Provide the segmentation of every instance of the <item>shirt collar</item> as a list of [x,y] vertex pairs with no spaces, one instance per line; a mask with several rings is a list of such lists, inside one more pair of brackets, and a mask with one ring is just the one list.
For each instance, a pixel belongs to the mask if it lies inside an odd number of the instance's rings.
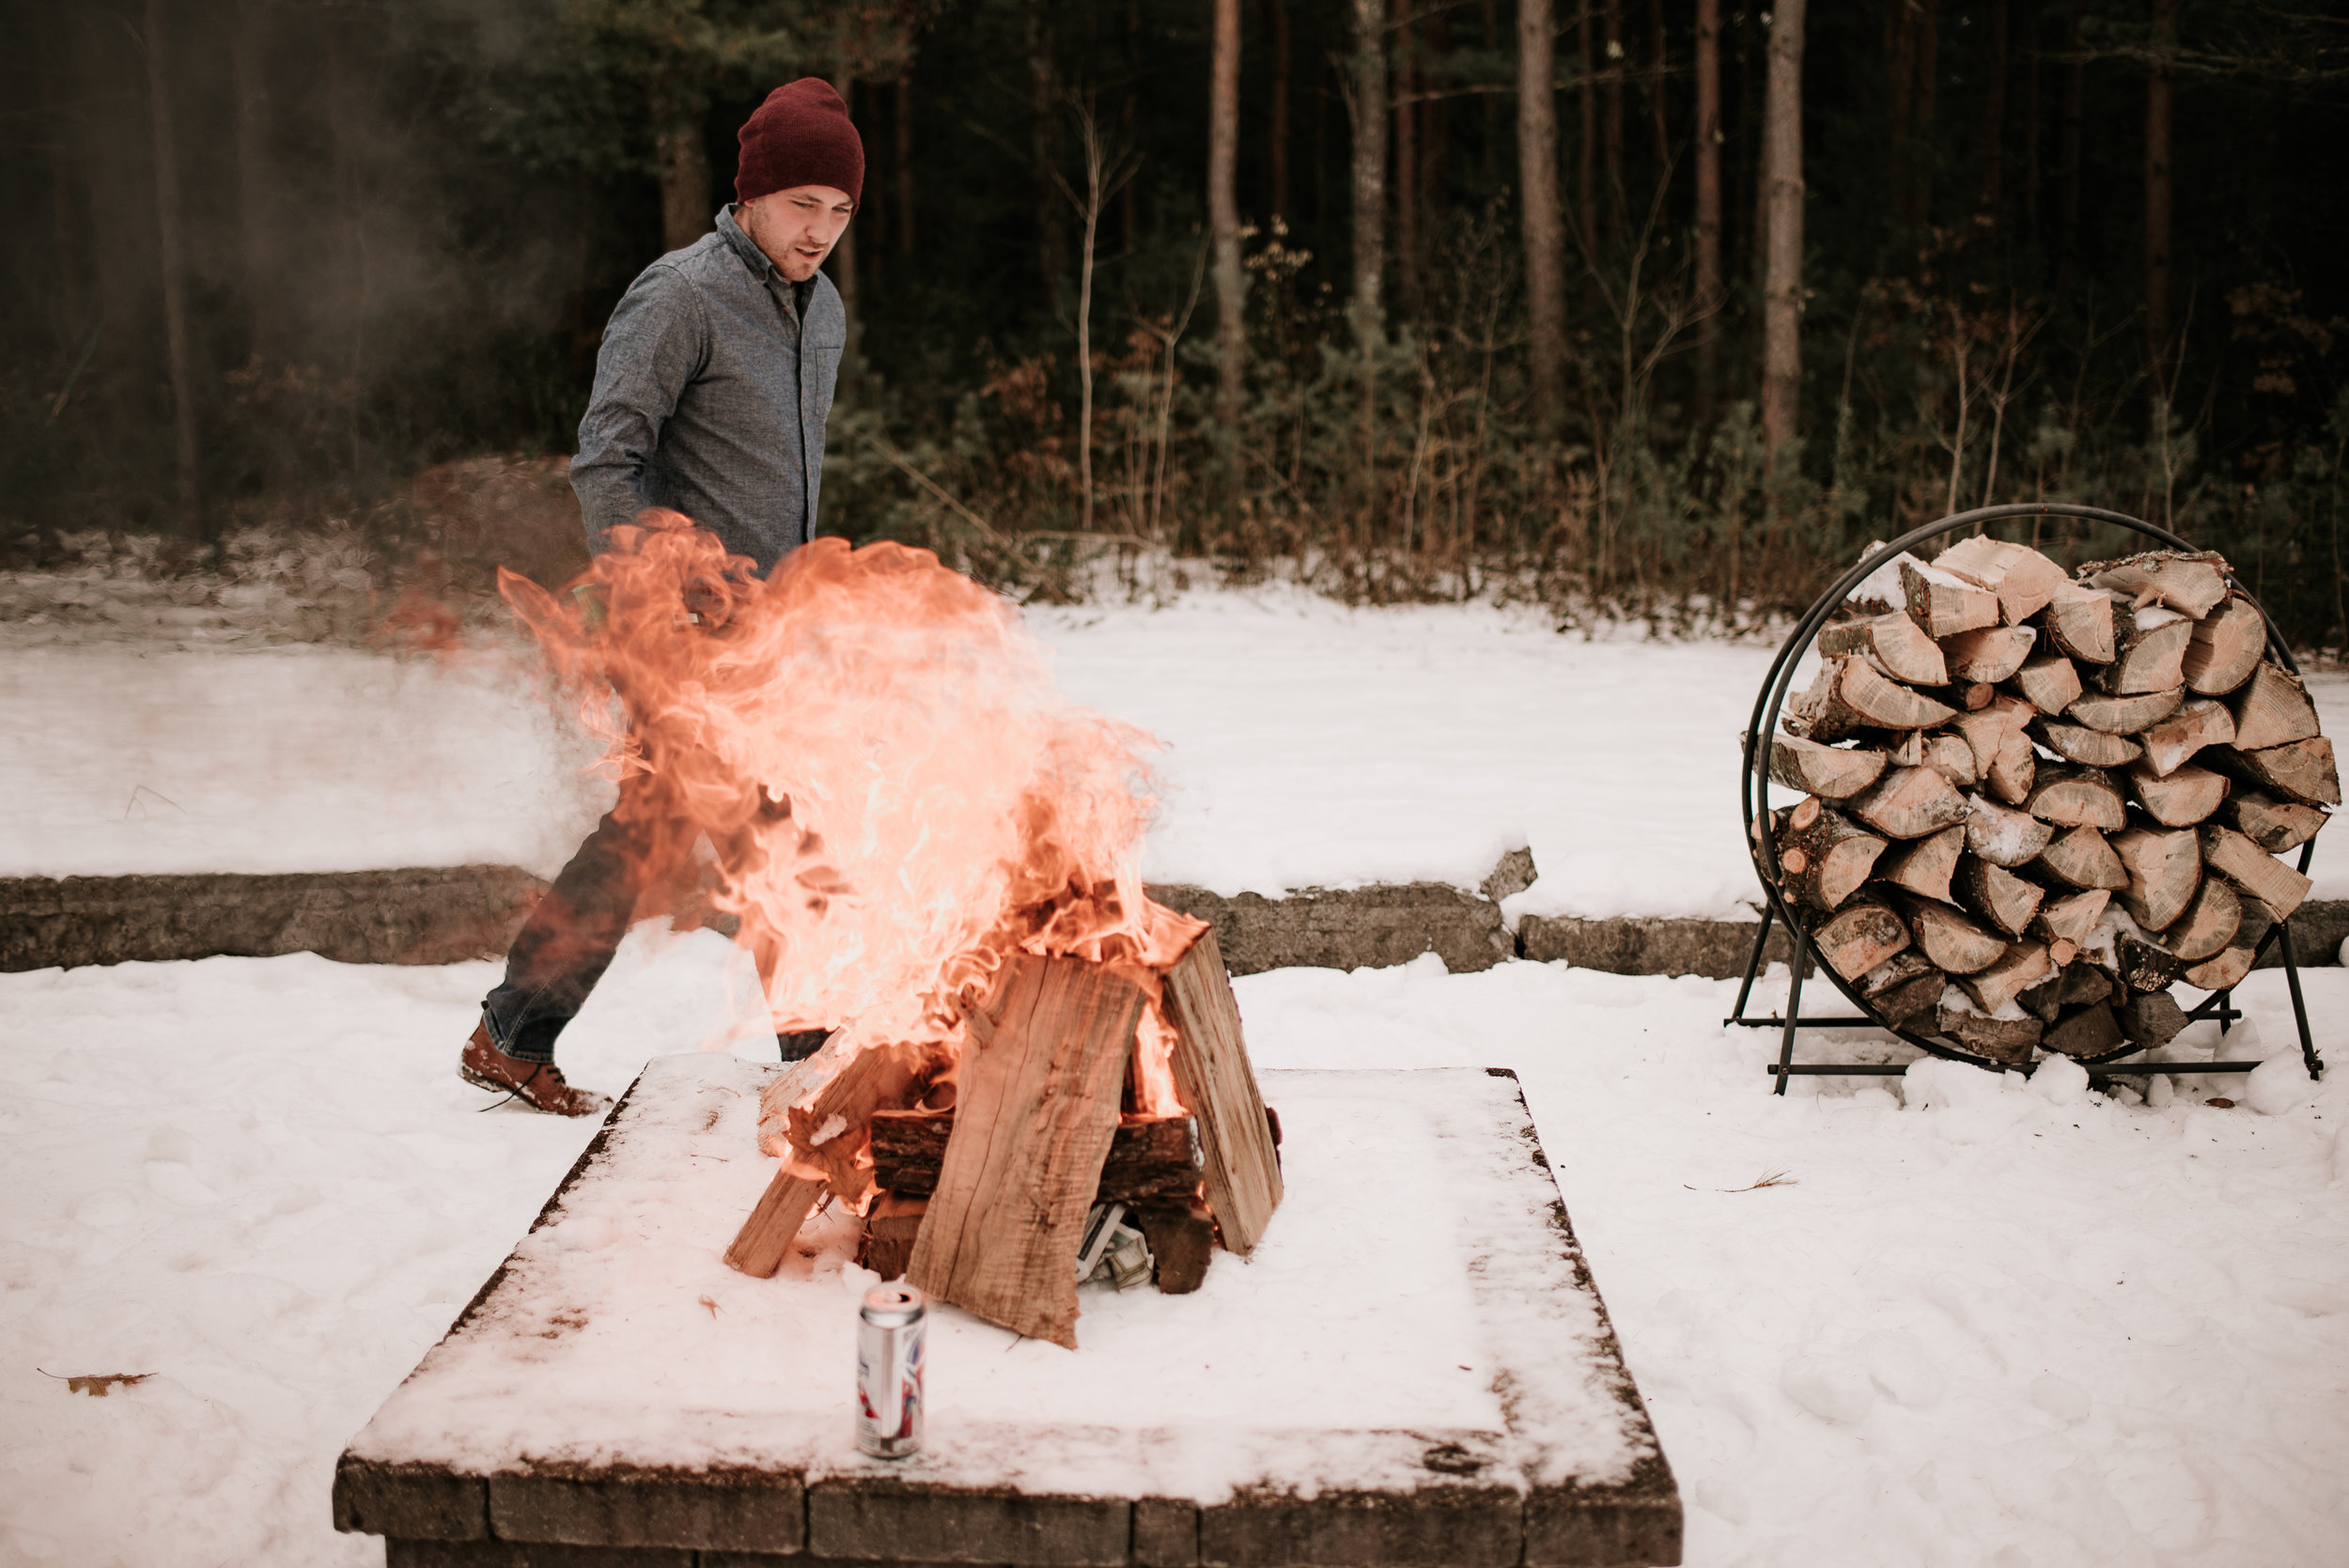
[[781,273],[772,261],[739,226],[735,216],[738,204],[729,204],[718,211],[716,228],[735,252],[752,271],[763,280],[772,281],[781,279]]

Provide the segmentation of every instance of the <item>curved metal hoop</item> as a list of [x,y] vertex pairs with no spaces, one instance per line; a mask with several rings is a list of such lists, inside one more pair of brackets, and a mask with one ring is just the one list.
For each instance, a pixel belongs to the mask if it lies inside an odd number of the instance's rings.
[[[1843,603],[1849,592],[1888,562],[1916,545],[1953,533],[2002,520],[2026,518],[2066,518],[2123,527],[2181,551],[2197,552],[2201,549],[2170,531],[2125,514],[2069,504],[2028,503],[1981,508],[1949,516],[1910,532],[1874,551],[1838,579],[1812,606],[1777,654],[1757,697],[1744,742],[1741,807],[1745,839],[1768,906],[1793,937],[1796,964],[1811,963],[1867,1019],[1898,1038],[1941,1057],[1999,1071],[2008,1065],[1892,1024],[1824,958],[1810,925],[1780,889],[1778,846],[1766,828],[1769,770],[1778,722],[1798,666],[1829,616]],[[2229,569],[2228,585],[2260,611],[2268,631],[2267,652],[2295,675],[2300,671],[2274,621]],[[2142,1049],[2132,1042],[2090,1060],[2101,1062]],[[2305,874],[2313,853],[2313,838],[2302,845],[2297,868]]]

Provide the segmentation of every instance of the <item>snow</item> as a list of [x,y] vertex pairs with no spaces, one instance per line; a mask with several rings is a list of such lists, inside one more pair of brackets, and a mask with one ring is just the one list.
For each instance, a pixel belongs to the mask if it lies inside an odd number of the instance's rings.
[[1477,1070],[1264,1072],[1260,1083],[1286,1129],[1285,1197],[1276,1223],[1248,1261],[1220,1260],[1196,1295],[1081,1290],[1078,1353],[1018,1336],[941,1304],[929,1316],[928,1443],[918,1462],[889,1465],[857,1455],[845,1371],[854,1365],[855,1298],[879,1277],[854,1266],[854,1220],[827,1214],[771,1282],[730,1272],[719,1257],[773,1171],[754,1154],[757,1094],[776,1070],[725,1056],[685,1054],[651,1063],[605,1156],[548,1226],[522,1241],[499,1289],[462,1334],[437,1347],[351,1445],[361,1458],[490,1474],[526,1462],[878,1473],[969,1488],[1020,1486],[1221,1501],[1242,1485],[1304,1492],[1349,1484],[1416,1490],[1431,1443],[1455,1441],[1537,1482],[1620,1483],[1650,1449],[1630,1425],[1603,1347],[1605,1326],[1550,1226],[1555,1186],[1528,1157],[1516,1083]]
[[[2312,1020],[2337,1071],[2310,1085],[2287,1054],[2248,1077],[2153,1079],[2151,1101],[2090,1093],[2081,1074],[1999,1075],[1929,1060],[1900,1079],[1803,1079],[1775,1099],[1761,1070],[1775,1036],[1721,1028],[1734,984],[1616,976],[1519,962],[1456,977],[1429,957],[1385,971],[1275,970],[1237,983],[1253,1052],[1266,1069],[1509,1065],[1517,1070],[1598,1286],[1688,1502],[1691,1565],[2321,1563],[2334,1560],[2349,1487],[2349,970],[2304,973]],[[303,955],[0,975],[0,1178],[9,1195],[0,1281],[0,1561],[158,1567],[381,1561],[374,1541],[332,1534],[327,1501],[333,1461],[506,1254],[593,1129],[480,1105],[451,1069],[490,968],[361,969]],[[708,931],[661,943],[641,928],[565,1043],[565,1066],[588,1085],[619,1091],[646,1058],[729,1038],[758,1052],[750,983],[730,945]],[[2254,1014],[2227,1056],[2289,1052],[2295,1040],[2280,974],[2262,970],[2239,991]],[[100,1401],[74,1394],[38,1371],[157,1374]],[[1861,1034],[1805,1038],[1804,1055],[1875,1050]],[[1783,1001],[1783,971],[1759,988],[1760,1011]]]

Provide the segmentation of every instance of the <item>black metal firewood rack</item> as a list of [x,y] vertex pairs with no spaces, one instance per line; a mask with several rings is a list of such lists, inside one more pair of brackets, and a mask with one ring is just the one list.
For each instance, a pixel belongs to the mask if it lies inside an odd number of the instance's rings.
[[[1945,517],[1878,548],[1840,578],[1815,601],[1782,645],[1762,684],[1744,741],[1741,809],[1748,847],[1765,896],[1762,916],[1729,1026],[1781,1030],[1779,1058],[1766,1067],[1781,1095],[1795,1076],[1898,1076],[1908,1063],[1797,1062],[1794,1057],[1797,1031],[1805,1028],[1875,1027],[1935,1056],[2000,1072],[2014,1065],[1960,1048],[1940,1037],[1895,1026],[1826,960],[1803,914],[1781,891],[1777,843],[1769,829],[1769,769],[1780,716],[1803,657],[1848,594],[1888,562],[1921,544],[1961,532],[1983,532],[1993,523],[2028,519],[2072,519],[2118,526],[2181,551],[2197,552],[2201,548],[2156,525],[2116,512],[2069,504],[2028,503],[1981,508]],[[2303,1062],[2310,1079],[2321,1079],[2324,1064],[2313,1042],[2288,918],[2272,922],[2255,947],[2254,967],[2277,948],[2295,1012]],[[1792,938],[1791,985],[1783,1015],[1750,1017],[1748,1007],[1773,925],[1782,922]],[[2113,1051],[2083,1059],[2093,1078],[2199,1073],[2243,1073],[2262,1064],[2252,1061],[2124,1063],[2146,1048],[2126,1041]],[[1857,1017],[1812,1017],[1801,1014],[1806,970],[1814,968],[1857,1009]],[[2186,1016],[2190,1022],[2215,1017],[2223,1035],[2242,1015],[2229,989],[2212,993]],[[2272,619],[2230,571],[2228,584],[2259,610],[2267,628],[2268,654],[2295,676],[2300,669]],[[2297,867],[2305,876],[2314,849],[2313,836],[2301,846]]]

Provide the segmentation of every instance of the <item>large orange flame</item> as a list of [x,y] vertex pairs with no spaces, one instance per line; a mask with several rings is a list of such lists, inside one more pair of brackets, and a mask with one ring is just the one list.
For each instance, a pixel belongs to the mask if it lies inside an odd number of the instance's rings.
[[[501,591],[582,698],[582,712],[609,743],[614,768],[636,776],[622,800],[644,842],[671,862],[707,834],[721,878],[713,901],[740,918],[739,940],[755,955],[777,1030],[852,1026],[859,1047],[960,1047],[964,1009],[1013,950],[1152,965],[1168,927],[1147,920],[1138,858],[1152,805],[1151,736],[1062,698],[1044,650],[1010,604],[915,548],[820,538],[797,551],[766,581],[686,518],[654,512],[619,530],[567,601],[504,571]],[[1176,1110],[1167,1059],[1171,1033],[1156,1016],[1143,1027],[1138,1089],[1150,1110]]]

